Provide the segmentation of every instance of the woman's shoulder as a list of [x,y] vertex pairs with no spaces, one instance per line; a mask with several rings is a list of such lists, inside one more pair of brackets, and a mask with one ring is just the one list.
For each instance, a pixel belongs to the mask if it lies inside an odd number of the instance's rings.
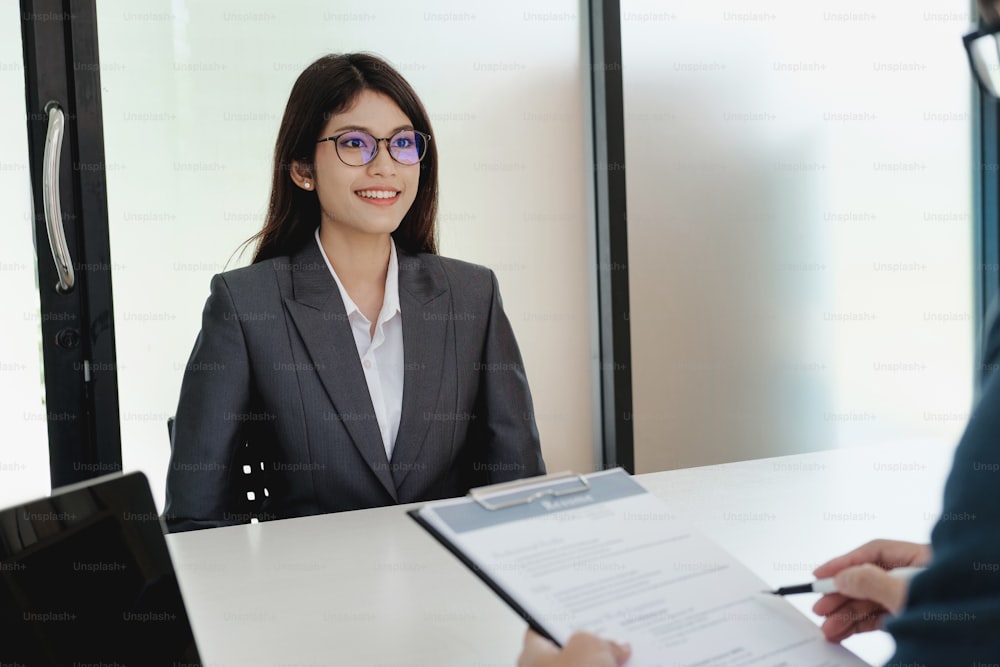
[[238,292],[244,294],[258,294],[266,291],[277,284],[276,275],[291,264],[289,256],[280,256],[261,261],[242,267],[231,269],[220,273],[213,277],[213,282],[217,280],[222,281],[231,292]]
[[450,291],[456,303],[471,307],[475,304],[488,304],[493,300],[496,289],[494,273],[489,267],[462,260],[429,253],[400,253],[399,259],[400,285],[420,285],[422,289],[432,292]]
[[408,261],[414,268],[421,267],[434,271],[440,271],[448,275],[448,277],[490,279],[493,272],[489,267],[482,265],[458,259],[430,253],[408,253],[400,250],[399,256],[401,270]]

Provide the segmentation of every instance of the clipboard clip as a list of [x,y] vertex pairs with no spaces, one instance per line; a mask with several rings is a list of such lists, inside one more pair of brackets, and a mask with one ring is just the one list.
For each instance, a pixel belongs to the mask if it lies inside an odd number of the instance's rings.
[[[567,471],[502,483],[489,486],[473,488],[468,493],[469,497],[486,510],[494,511],[531,503],[541,498],[565,496],[590,490],[590,483],[583,475]],[[487,498],[499,495],[508,495],[522,489],[575,479],[581,484],[564,489],[543,488],[522,497],[512,500],[500,502],[492,502]]]

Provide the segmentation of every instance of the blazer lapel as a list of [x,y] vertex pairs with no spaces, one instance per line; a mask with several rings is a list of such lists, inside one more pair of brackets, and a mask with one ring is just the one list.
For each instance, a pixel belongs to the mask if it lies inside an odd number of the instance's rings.
[[431,420],[455,419],[456,415],[436,415],[451,317],[451,299],[447,298],[448,284],[443,272],[431,258],[405,253],[397,247],[399,266],[399,290],[403,327],[404,351],[404,380],[400,424],[392,455],[392,476],[398,489],[421,452]]
[[314,239],[310,238],[301,250],[291,257],[291,269],[293,296],[285,298],[285,304],[307,349],[337,414],[342,416],[342,422],[367,463],[385,488],[397,502],[396,485],[393,480],[353,335],[338,288]]

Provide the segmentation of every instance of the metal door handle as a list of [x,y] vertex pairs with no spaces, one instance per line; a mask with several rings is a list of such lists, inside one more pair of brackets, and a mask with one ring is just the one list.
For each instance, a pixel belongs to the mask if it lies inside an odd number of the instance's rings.
[[58,276],[57,291],[61,293],[69,293],[75,286],[75,274],[66,240],[62,217],[60,198],[59,178],[64,127],[64,114],[57,102],[49,102],[45,107],[48,117],[48,125],[43,157],[42,185],[44,214],[49,242]]

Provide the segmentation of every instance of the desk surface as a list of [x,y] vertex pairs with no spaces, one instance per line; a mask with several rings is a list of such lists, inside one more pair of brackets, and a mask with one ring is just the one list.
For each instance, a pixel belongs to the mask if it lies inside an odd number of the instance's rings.
[[[526,625],[483,584],[404,513],[407,505],[176,534],[167,538],[202,657],[212,667],[355,665],[394,667],[445,666],[512,667]],[[944,481],[951,464],[953,448],[923,443],[899,444],[830,451],[641,475],[636,478],[686,519],[733,554],[771,586],[805,581],[818,563],[876,537],[926,541],[939,511]],[[892,639],[880,632],[848,640],[846,645],[874,665],[891,657]],[[795,606],[806,612],[817,596],[810,595],[793,598]]]

